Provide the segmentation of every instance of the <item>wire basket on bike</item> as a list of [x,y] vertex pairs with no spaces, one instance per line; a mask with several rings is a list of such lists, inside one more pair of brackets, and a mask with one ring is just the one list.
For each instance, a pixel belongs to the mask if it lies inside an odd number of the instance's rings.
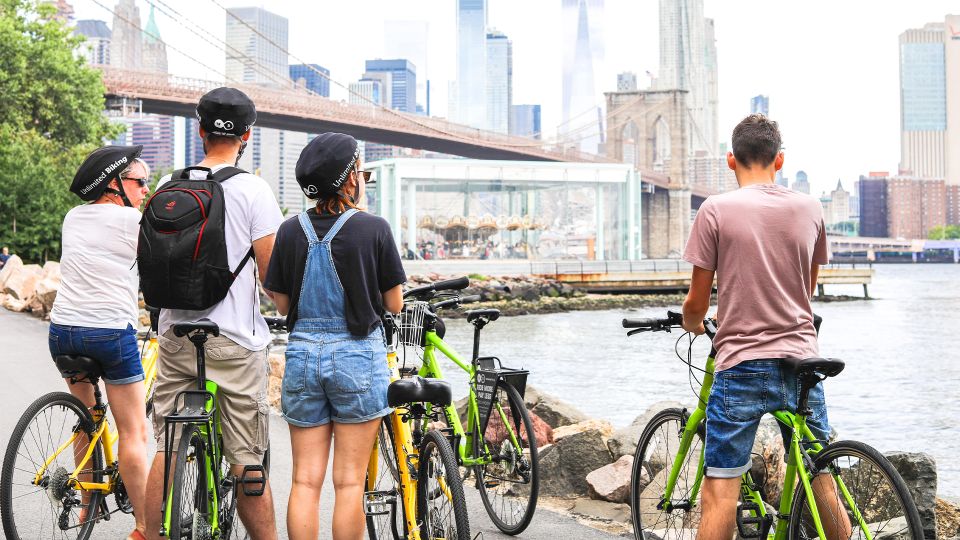
[[403,310],[397,319],[396,325],[398,344],[405,348],[409,347],[420,348],[424,347],[425,334],[424,329],[424,324],[429,308],[429,303],[424,301],[413,301],[405,304]]

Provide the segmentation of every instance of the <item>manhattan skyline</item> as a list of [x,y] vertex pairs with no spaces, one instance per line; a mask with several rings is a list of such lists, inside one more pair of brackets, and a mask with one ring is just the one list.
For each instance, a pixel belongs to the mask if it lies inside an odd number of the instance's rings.
[[[839,177],[848,182],[871,170],[896,170],[899,159],[898,35],[908,28],[919,27],[960,8],[947,1],[931,0],[893,6],[875,14],[869,2],[779,4],[773,11],[757,0],[726,5],[716,0],[704,0],[704,15],[715,20],[719,75],[719,138],[723,143],[738,120],[749,113],[749,98],[760,93],[771,96],[771,116],[781,124],[787,156],[784,173],[792,179],[799,168],[808,172],[814,194],[831,188]],[[418,66],[418,75],[432,81],[431,111],[434,116],[447,116],[447,83],[456,79],[455,0],[427,0],[400,3],[360,0],[346,5],[331,6],[289,1],[271,3],[268,9],[290,19],[290,64],[302,61],[319,64],[331,70],[331,98],[347,100],[345,86],[361,77],[366,59],[397,57],[384,48],[384,29],[389,21],[421,21],[427,24],[428,73]],[[489,0],[488,25],[507,34],[513,43],[513,103],[541,103],[544,137],[552,138],[561,119],[561,0],[540,0],[514,5],[504,0]],[[604,11],[605,63],[594,68],[598,91],[615,91],[617,72],[636,71],[641,89],[650,84],[646,71],[656,74],[659,67],[659,2],[606,1]],[[206,22],[212,36],[222,38],[224,13],[216,4],[206,0],[174,6],[194,22]],[[190,43],[194,55],[219,60],[223,54],[183,29],[158,11],[157,18],[164,39]],[[169,50],[170,72],[177,75],[211,79],[222,77]],[[112,20],[111,14],[90,0],[75,0],[76,19]],[[323,24],[333,11],[350,25]],[[245,7],[257,4],[242,1],[224,0],[225,7]],[[149,3],[137,1],[141,14],[149,13]],[[869,14],[870,24],[856,24]]]

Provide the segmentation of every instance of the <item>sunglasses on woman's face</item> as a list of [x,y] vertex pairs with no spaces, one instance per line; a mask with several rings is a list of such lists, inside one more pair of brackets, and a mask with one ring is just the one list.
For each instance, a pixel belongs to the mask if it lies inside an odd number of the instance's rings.
[[124,181],[136,181],[140,188],[147,187],[149,178],[145,177],[120,177]]
[[354,171],[358,176],[362,177],[364,182],[366,185],[375,184],[377,180],[371,180],[372,176],[372,171],[366,170],[361,170],[355,167]]

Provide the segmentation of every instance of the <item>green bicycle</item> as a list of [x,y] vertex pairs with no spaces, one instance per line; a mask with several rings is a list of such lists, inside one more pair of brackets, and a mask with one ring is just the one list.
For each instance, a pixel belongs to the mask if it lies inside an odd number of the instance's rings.
[[[797,411],[778,410],[772,416],[791,433],[782,495],[776,510],[764,501],[750,472],[741,477],[741,495],[736,518],[739,538],[788,539],[923,539],[923,531],[915,504],[901,476],[879,452],[866,444],[854,441],[829,442],[815,439],[806,422],[811,412],[807,400],[810,390],[818,383],[841,372],[845,364],[837,359],[811,358],[789,361],[800,382]],[[698,406],[694,411],[667,409],[656,414],[641,434],[635,455],[631,486],[631,512],[636,539],[691,540],[696,536],[700,521],[699,493],[704,476],[705,409],[713,383],[715,350],[711,350],[704,371]],[[666,319],[623,319],[622,327],[630,329],[628,336],[642,332],[669,331],[682,325],[682,315],[670,312]],[[716,332],[716,325],[708,319],[704,324],[711,340]]]
[[[436,355],[437,350],[469,375],[469,385],[466,409],[466,424],[461,423],[460,415],[453,403],[443,408],[446,422],[451,429],[450,443],[456,452],[459,465],[472,471],[484,507],[496,527],[506,534],[516,535],[527,528],[535,512],[539,487],[538,448],[532,420],[523,399],[528,371],[504,368],[497,357],[479,357],[479,337],[483,327],[499,318],[500,312],[495,309],[479,309],[466,312],[467,319],[474,327],[473,355],[469,362],[463,360],[443,339],[445,327],[437,311],[480,299],[477,297],[461,297],[460,292],[469,286],[469,279],[464,277],[414,288],[404,293],[405,305],[398,326],[399,343],[422,358],[422,364],[417,372],[421,377],[443,379]],[[414,369],[400,369],[401,374],[413,374]]]
[[[265,455],[263,465],[246,465],[240,477],[232,475],[222,452],[223,446],[220,411],[218,407],[218,384],[206,379],[204,345],[210,336],[219,336],[219,327],[211,321],[200,321],[194,323],[174,325],[173,330],[177,337],[187,336],[197,351],[197,389],[180,392],[176,398],[175,412],[164,419],[165,460],[163,517],[160,534],[172,539],[244,538],[247,534],[237,516],[238,490],[242,490],[244,496],[259,496],[264,494],[269,463],[269,452]],[[172,434],[176,428],[180,430],[179,444],[175,450]]]

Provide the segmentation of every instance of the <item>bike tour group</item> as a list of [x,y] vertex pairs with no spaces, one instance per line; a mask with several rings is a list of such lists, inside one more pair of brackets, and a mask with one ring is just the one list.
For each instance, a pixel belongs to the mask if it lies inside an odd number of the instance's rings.
[[[196,108],[206,158],[166,177],[149,193],[150,169],[137,146],[106,146],[93,151],[81,165],[69,189],[85,203],[67,212],[62,229],[62,283],[51,314],[48,348],[69,390],[42,397],[24,413],[7,446],[0,489],[0,511],[6,538],[87,538],[117,510],[134,514],[135,524],[127,539],[279,538],[269,474],[270,453],[267,349],[273,334],[260,310],[259,286],[275,304],[289,333],[281,393],[282,414],[289,426],[293,468],[286,517],[287,539],[432,538],[470,539],[462,486],[474,482],[492,522],[506,534],[519,534],[532,522],[538,490],[537,440],[522,397],[527,372],[502,367],[498,358],[479,356],[479,330],[500,316],[493,308],[466,312],[475,330],[472,358],[460,359],[444,342],[441,312],[480,299],[462,296],[466,277],[403,292],[406,276],[390,225],[364,209],[371,172],[363,170],[358,142],[348,134],[324,133],[309,141],[296,163],[296,180],[313,207],[285,221],[267,181],[237,167],[257,119],[255,104],[238,89],[223,87],[204,94]],[[820,357],[817,340],[821,322],[810,306],[820,267],[829,257],[820,201],[773,182],[784,161],[778,124],[754,113],[734,127],[728,162],[741,188],[708,198],[697,212],[683,258],[694,266],[683,310],[660,319],[624,319],[628,334],[676,329],[712,339],[712,350],[701,372],[696,408],[663,410],[648,423],[637,444],[629,499],[637,539],[824,538],[923,538],[923,529],[914,503],[899,474],[875,449],[854,441],[832,441],[823,381],[843,370],[843,361]],[[786,475],[780,500],[766,500],[751,472],[753,439],[765,413],[776,417],[784,439]],[[137,336],[140,292],[148,305],[158,309],[156,381],[146,381]],[[470,379],[466,417],[462,421],[435,359],[436,351],[467,372]],[[333,509],[319,507],[329,462],[336,500]],[[148,459],[148,396],[157,453]],[[332,531],[320,531],[320,511],[332,513]],[[107,402],[116,424],[116,434],[106,425]],[[707,318],[715,289],[717,312]],[[109,510],[107,495],[114,495],[116,510]]]

